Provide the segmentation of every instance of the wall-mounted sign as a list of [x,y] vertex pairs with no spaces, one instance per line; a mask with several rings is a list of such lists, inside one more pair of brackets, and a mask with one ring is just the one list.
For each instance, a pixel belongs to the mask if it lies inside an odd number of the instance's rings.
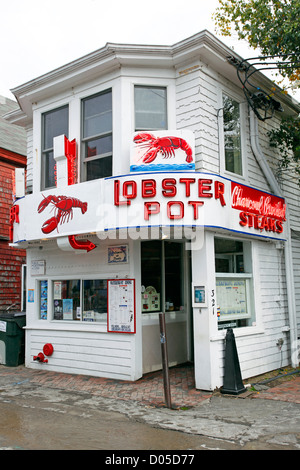
[[31,274],[32,276],[39,275],[44,275],[46,270],[46,261],[44,260],[32,260],[31,263]]
[[127,263],[128,261],[128,245],[119,245],[117,246],[109,246],[108,249],[108,263],[110,264],[123,263]]
[[107,328],[108,332],[121,333],[136,333],[136,321],[135,298],[135,279],[112,279],[107,281],[108,311],[108,315]]
[[199,308],[208,306],[207,305],[207,302],[206,289],[205,285],[199,283],[197,284],[193,284],[193,295],[192,299],[193,307],[199,307]]
[[[90,181],[76,185],[76,200],[73,196],[74,186],[65,186],[63,198],[58,188],[43,192],[44,198],[39,193],[29,195],[18,201],[20,205],[20,224],[14,223],[14,241],[22,241],[39,240],[44,237],[41,228],[47,228],[47,238],[60,238],[92,233],[96,233],[100,239],[108,237],[107,232],[120,229],[134,229],[138,238],[140,228],[157,227],[208,227],[219,228],[235,232],[280,240],[285,240],[285,226],[286,210],[285,199],[230,180],[219,175],[194,171],[158,171],[154,172],[133,173]],[[46,211],[35,211],[36,207],[42,207]],[[54,215],[47,219],[52,210]],[[134,237],[130,234],[127,238]]]

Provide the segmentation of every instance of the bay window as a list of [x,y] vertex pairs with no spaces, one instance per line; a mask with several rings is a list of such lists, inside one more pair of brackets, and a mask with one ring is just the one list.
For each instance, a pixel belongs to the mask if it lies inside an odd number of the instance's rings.
[[99,94],[86,98],[82,100],[82,166],[83,180],[87,181],[99,178],[107,177],[112,175],[112,150],[113,146],[112,141],[112,91],[109,89]]

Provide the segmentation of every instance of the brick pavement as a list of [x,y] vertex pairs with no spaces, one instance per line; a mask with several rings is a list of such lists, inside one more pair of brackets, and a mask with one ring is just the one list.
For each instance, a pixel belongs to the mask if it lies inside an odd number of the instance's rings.
[[[143,405],[161,407],[165,406],[163,375],[161,371],[146,374],[140,379],[134,382],[87,376],[83,375],[68,374],[49,371],[45,368],[40,370],[26,368],[22,366],[8,368],[0,364],[0,384],[2,378],[10,379],[10,383],[20,383],[27,382],[31,384],[77,392],[85,392],[94,395],[114,399],[135,401]],[[212,396],[213,392],[195,390],[194,373],[193,365],[187,365],[170,368],[169,372],[172,406],[176,408],[197,406]],[[299,374],[292,375],[283,380],[280,384],[269,383],[267,390],[247,394],[247,397],[253,398],[270,399],[300,403],[300,378]],[[244,396],[237,396],[236,398],[247,398]]]
[[[33,385],[37,385],[77,392],[86,392],[92,395],[115,399],[136,401],[144,405],[160,407],[165,407],[164,387],[162,371],[155,372],[147,374],[135,382],[118,380],[82,375],[69,374],[47,371],[45,366],[43,370],[29,369],[22,366],[8,368],[4,366],[0,366],[0,383],[1,381],[1,376],[11,376],[11,380],[19,383],[28,382]],[[213,395],[209,392],[201,391],[195,389],[194,375],[194,367],[186,364],[182,367],[178,367],[170,368],[169,372],[170,380],[171,398],[173,407],[194,407]]]
[[296,375],[292,375],[285,378],[283,382],[278,385],[273,386],[272,383],[266,384],[271,387],[266,390],[261,391],[254,395],[254,398],[270,399],[300,404],[300,378],[299,373]]

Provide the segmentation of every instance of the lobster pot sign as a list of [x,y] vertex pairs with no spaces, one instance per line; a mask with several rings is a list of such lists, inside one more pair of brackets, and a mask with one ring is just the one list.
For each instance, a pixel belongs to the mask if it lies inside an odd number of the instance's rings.
[[152,131],[154,132],[141,131],[134,134],[131,145],[130,164],[130,172],[139,171],[184,171],[195,170],[195,149],[194,135],[192,131],[186,130],[181,131],[175,130],[169,130],[165,131]]

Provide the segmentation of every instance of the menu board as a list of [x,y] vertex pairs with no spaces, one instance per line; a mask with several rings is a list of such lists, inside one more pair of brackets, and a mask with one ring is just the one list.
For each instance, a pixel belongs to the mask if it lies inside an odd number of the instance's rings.
[[108,303],[108,319],[107,326],[108,332],[123,333],[136,333],[135,302],[135,279],[112,279],[107,281],[108,283],[107,287]]
[[229,318],[244,318],[248,316],[247,310],[246,291],[246,280],[228,279],[223,279],[221,280],[217,280],[216,285],[217,301],[220,307],[220,317],[225,316]]

